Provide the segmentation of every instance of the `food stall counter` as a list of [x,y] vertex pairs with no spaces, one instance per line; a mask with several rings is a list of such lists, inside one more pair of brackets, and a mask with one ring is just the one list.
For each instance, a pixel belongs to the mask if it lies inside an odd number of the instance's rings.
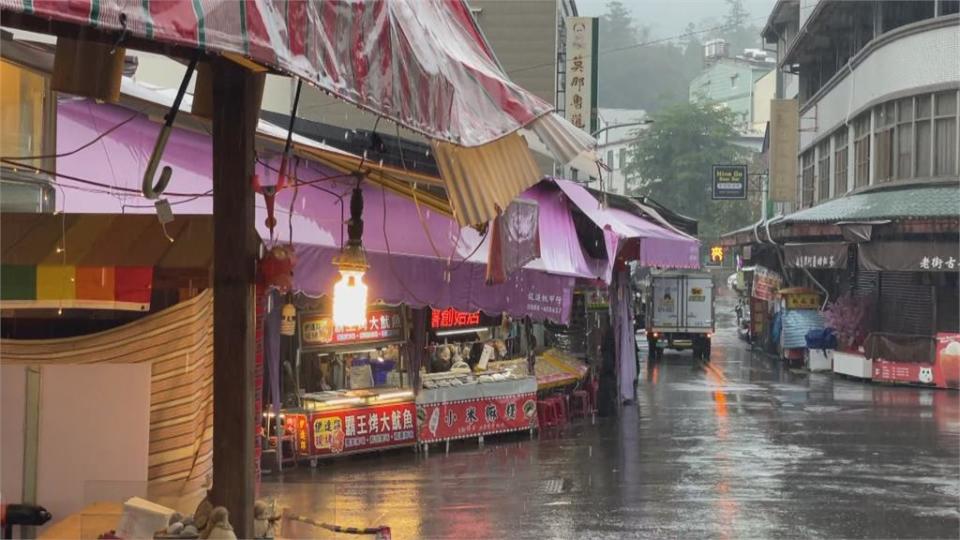
[[537,382],[535,377],[515,375],[505,371],[477,375],[469,374],[438,374],[443,376],[425,380],[425,386],[417,397],[416,402],[418,425],[418,443],[427,443],[474,437],[537,428],[536,403]]

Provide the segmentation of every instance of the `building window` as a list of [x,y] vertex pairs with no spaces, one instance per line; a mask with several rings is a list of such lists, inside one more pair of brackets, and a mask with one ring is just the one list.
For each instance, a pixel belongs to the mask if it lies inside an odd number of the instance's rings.
[[834,136],[834,195],[838,196],[847,192],[848,167],[848,127],[845,125],[838,130]]
[[870,175],[869,176],[870,153],[870,112],[868,111],[857,118],[854,122],[854,139],[855,169],[854,173],[855,181],[855,186],[857,188],[869,185]]
[[905,25],[922,20],[934,17],[935,0],[888,0],[880,3],[882,24],[882,31],[886,32]]
[[960,0],[940,0],[939,15],[948,15],[960,13]]
[[829,137],[818,146],[818,164],[817,168],[818,184],[818,194],[817,201],[823,201],[830,198],[830,177],[831,173],[830,164],[831,160],[830,141]]
[[815,170],[815,158],[814,149],[811,149],[802,155],[801,166],[801,203],[802,207],[808,207],[812,205],[814,196]]
[[619,151],[619,169],[625,169],[627,165],[626,149],[622,147]]
[[916,177],[927,177],[931,176],[932,138],[931,116],[932,114],[931,99],[930,95],[917,96],[915,114],[916,118],[915,131],[915,145]]
[[875,151],[874,157],[875,163],[875,183],[890,181],[893,176],[893,149],[895,118],[895,102],[890,102],[875,108],[874,129]]
[[908,98],[897,101],[897,121],[895,146],[896,172],[895,176],[898,178],[909,178],[913,176],[913,151],[914,147],[913,134],[913,121],[914,103],[913,98]]
[[614,170],[613,155],[614,155],[612,150],[608,150],[607,152],[607,156],[606,163],[607,161],[607,166],[610,170]]
[[935,141],[934,158],[934,176],[957,175],[957,91],[941,92],[934,95],[934,137]]

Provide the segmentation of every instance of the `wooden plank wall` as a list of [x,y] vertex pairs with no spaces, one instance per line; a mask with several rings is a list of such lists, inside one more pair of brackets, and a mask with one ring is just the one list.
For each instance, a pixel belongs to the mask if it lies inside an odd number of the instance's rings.
[[152,486],[161,487],[164,493],[191,493],[203,487],[212,471],[213,388],[212,292],[208,290],[189,300],[129,324],[100,333],[73,338],[44,340],[0,340],[3,364],[51,365],[57,364],[128,363],[152,362],[149,460],[148,478]]

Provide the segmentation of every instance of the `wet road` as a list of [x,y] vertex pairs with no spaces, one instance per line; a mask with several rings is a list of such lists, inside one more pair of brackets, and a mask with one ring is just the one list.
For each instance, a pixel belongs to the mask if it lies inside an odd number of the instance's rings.
[[578,421],[560,432],[548,432],[531,441],[527,435],[502,438],[478,448],[475,441],[458,443],[447,456],[435,449],[427,458],[406,450],[323,463],[315,471],[305,466],[263,485],[261,494],[318,519],[354,526],[388,524],[396,538],[958,538],[960,527],[960,396],[955,392],[877,385],[782,369],[775,360],[750,353],[729,329],[718,332],[708,366],[694,362],[688,353],[667,353],[661,363],[642,363],[638,404],[625,408],[619,419]]

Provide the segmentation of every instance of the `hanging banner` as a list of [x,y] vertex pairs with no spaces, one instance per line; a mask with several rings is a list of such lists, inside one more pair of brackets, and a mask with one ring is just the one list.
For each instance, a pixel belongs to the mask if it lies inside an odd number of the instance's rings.
[[787,267],[792,268],[823,269],[841,269],[847,267],[847,243],[798,243],[796,244],[785,244],[784,249],[784,262]]
[[752,297],[767,301],[771,301],[775,298],[776,291],[780,289],[782,281],[779,275],[772,271],[762,266],[756,266],[754,272],[752,290]]
[[453,401],[418,404],[417,409],[419,427],[418,442],[425,443],[464,438],[529,429],[537,426],[536,405],[536,392],[530,393],[484,397]]
[[712,170],[712,198],[715,200],[744,200],[747,196],[747,188],[748,174],[746,165],[713,165]]
[[960,271],[960,246],[955,242],[892,241],[888,242],[869,242],[858,245],[858,262],[863,270],[888,271],[943,272],[955,272]]
[[597,75],[598,61],[598,19],[594,17],[566,17],[565,22],[566,33],[565,48],[566,59],[565,68],[565,118],[577,127],[589,133],[594,133],[598,130],[597,117],[598,79]]
[[770,200],[774,202],[796,202],[797,196],[797,156],[799,140],[799,120],[798,101],[794,99],[773,99],[770,104],[770,145],[768,158],[769,166],[769,186]]

